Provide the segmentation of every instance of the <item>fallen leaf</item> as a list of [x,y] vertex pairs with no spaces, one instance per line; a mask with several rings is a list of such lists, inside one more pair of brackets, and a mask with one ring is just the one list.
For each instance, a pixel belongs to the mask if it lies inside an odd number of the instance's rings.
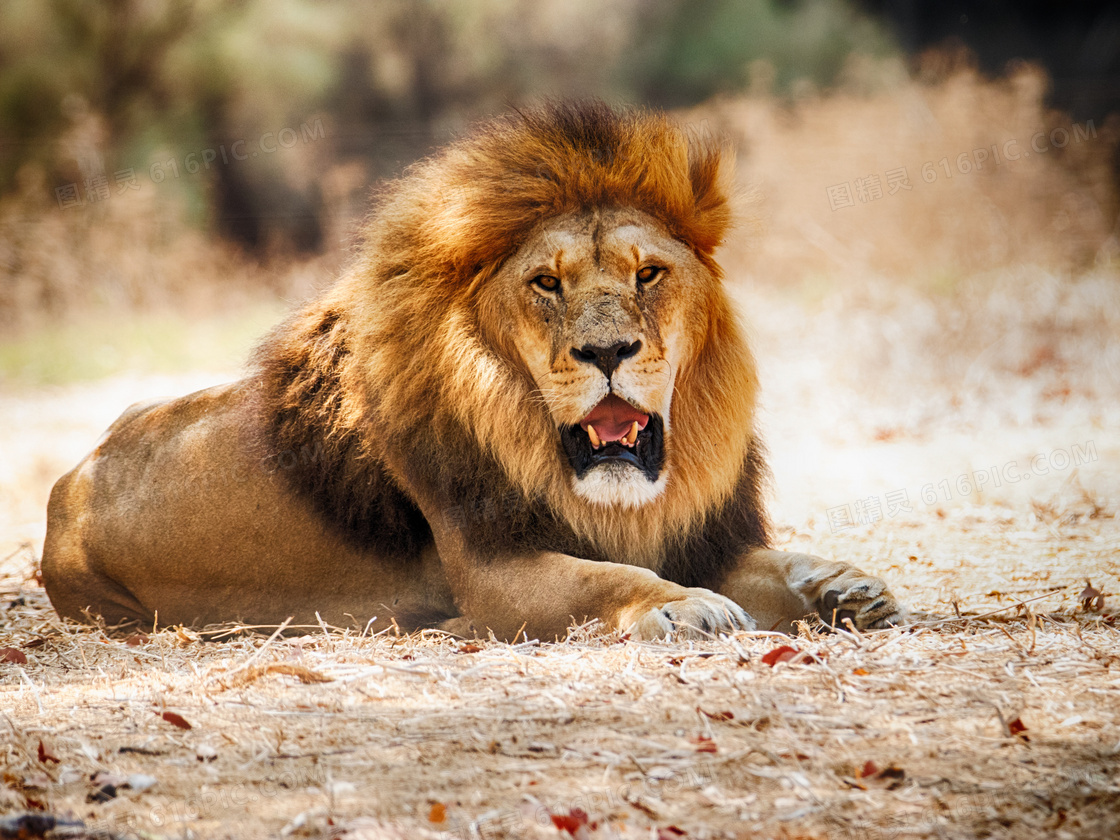
[[140,646],[149,643],[149,637],[142,633],[133,633],[124,640],[124,643],[129,646]]
[[868,778],[876,775],[879,771],[879,769],[873,761],[869,760],[865,762],[862,768],[857,769],[856,774],[856,778]]
[[761,657],[764,663],[773,667],[778,663],[787,662],[794,664],[807,665],[821,662],[828,657],[822,652],[817,654],[801,651],[795,647],[784,645],[770,651]]
[[86,797],[86,801],[92,803],[105,803],[117,797],[119,788],[125,785],[125,779],[118,775],[101,772],[90,777],[93,788]]
[[875,778],[887,780],[895,780],[902,781],[905,777],[905,771],[895,766],[892,765],[880,771]]
[[768,652],[762,656],[762,662],[772,667],[779,663],[791,660],[798,656],[800,652],[797,648],[786,645],[783,645]]
[[1086,611],[1100,611],[1104,606],[1104,597],[1103,593],[1095,588],[1088,579],[1086,582],[1086,586],[1077,597]]
[[22,665],[28,662],[26,655],[17,648],[8,647],[0,648],[0,662],[4,662]]
[[111,785],[106,785],[90,791],[85,800],[90,803],[106,803],[117,797],[118,793],[117,788]]
[[554,826],[561,831],[567,831],[570,835],[574,836],[579,829],[588,824],[589,820],[588,815],[582,809],[574,808],[566,815],[549,815]]
[[38,745],[38,759],[40,763],[45,763],[52,762],[56,764],[60,763],[60,759],[58,758],[46,748],[42,740],[40,738]]
[[1024,734],[1027,730],[1020,717],[1016,717],[1016,718],[1008,722],[1007,727],[1011,736],[1019,736],[1022,740],[1026,741],[1030,740],[1029,736]]
[[431,823],[441,824],[446,821],[446,808],[444,804],[439,802],[431,804],[428,819]]
[[176,643],[180,646],[185,646],[193,643],[199,640],[198,635],[186,629],[181,625],[176,628]]
[[472,643],[463,643],[458,649],[459,653],[469,654],[481,652],[484,648]]
[[185,730],[189,730],[194,727],[180,715],[174,712],[164,712],[159,716],[164,720],[181,729]]
[[869,671],[863,668],[855,668],[852,673],[858,676],[864,676],[869,675]]
[[697,752],[710,753],[714,753],[718,752],[717,746],[713,739],[702,735],[698,735],[689,739],[691,743],[695,744]]

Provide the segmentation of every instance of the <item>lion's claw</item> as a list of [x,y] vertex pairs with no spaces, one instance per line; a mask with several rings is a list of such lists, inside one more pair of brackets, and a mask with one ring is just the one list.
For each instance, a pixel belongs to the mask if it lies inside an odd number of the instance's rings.
[[692,588],[686,598],[666,603],[662,607],[649,610],[627,629],[631,637],[640,640],[650,640],[671,637],[682,639],[698,639],[711,638],[722,633],[733,633],[740,630],[754,630],[757,624],[744,610],[728,598],[700,588]]
[[881,579],[853,569],[832,582],[817,604],[818,614],[828,625],[844,627],[847,619],[858,629],[877,629],[905,624],[908,620],[907,610],[895,600]]

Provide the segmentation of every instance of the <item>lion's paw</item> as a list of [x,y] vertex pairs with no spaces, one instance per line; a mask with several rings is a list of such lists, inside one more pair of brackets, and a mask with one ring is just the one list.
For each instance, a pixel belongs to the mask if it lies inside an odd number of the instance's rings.
[[756,623],[743,609],[730,599],[701,588],[691,588],[686,598],[669,602],[658,608],[649,610],[630,626],[628,631],[633,639],[649,640],[673,637],[680,639],[696,639],[711,638],[717,634],[756,629]]
[[825,622],[833,626],[844,627],[846,618],[858,629],[877,629],[906,624],[908,620],[907,609],[897,602],[881,579],[862,572],[856,569],[852,569],[831,582],[827,590],[817,603],[818,613]]

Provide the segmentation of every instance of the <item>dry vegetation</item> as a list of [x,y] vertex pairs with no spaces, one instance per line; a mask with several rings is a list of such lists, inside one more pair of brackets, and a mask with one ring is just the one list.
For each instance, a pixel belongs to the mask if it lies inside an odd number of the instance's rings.
[[[558,837],[566,824],[577,837],[1108,837],[1120,830],[1115,616],[1083,612],[1066,592],[1065,607],[1036,613],[1037,602],[982,618],[925,619],[910,629],[870,635],[804,633],[794,641],[754,633],[694,646],[639,644],[579,632],[562,645],[466,644],[438,636],[362,638],[311,628],[293,639],[225,638],[203,642],[192,632],[174,629],[122,639],[58,624],[35,589],[25,589],[23,603],[8,608],[9,643],[27,659],[8,663],[4,809],[44,808],[84,820],[89,836],[414,838],[419,837]],[[770,664],[784,645],[804,655]],[[931,523],[922,532],[935,541],[941,529]]]
[[[912,628],[868,635],[820,633],[807,625],[795,641],[756,633],[684,646],[624,642],[583,628],[562,644],[466,644],[440,635],[363,637],[307,627],[291,638],[240,634],[206,640],[173,627],[126,639],[59,623],[33,579],[47,489],[129,400],[213,382],[215,374],[165,380],[132,376],[50,390],[24,388],[1,401],[0,609],[0,727],[0,837],[23,812],[70,820],[50,836],[435,838],[561,837],[1102,838],[1120,834],[1120,533],[1116,517],[1120,488],[1120,282],[1117,277],[1116,200],[1105,170],[1115,139],[1103,123],[1079,143],[961,175],[957,156],[1072,124],[1041,108],[1042,79],[1032,70],[993,84],[952,66],[934,83],[890,82],[888,68],[855,68],[850,92],[782,104],[761,95],[714,104],[700,116],[743,136],[742,172],[756,187],[757,245],[728,247],[726,261],[762,366],[780,544],[854,562],[886,578],[919,619]],[[827,187],[906,166],[913,189],[832,211]],[[143,224],[113,247],[138,265],[163,253]],[[836,509],[865,513],[882,502],[881,515],[837,527]],[[1024,479],[995,486],[989,472],[1009,465]],[[887,495],[905,489],[909,510],[887,511]],[[809,655],[770,664],[782,644]],[[927,160],[940,175],[932,184],[921,179]],[[60,215],[51,225],[95,224]],[[198,260],[226,259],[195,247]]]

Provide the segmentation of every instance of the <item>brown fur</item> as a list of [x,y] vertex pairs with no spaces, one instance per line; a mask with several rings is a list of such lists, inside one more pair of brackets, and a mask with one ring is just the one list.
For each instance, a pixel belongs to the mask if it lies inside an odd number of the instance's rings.
[[[770,551],[760,493],[766,470],[754,426],[758,377],[722,287],[713,253],[730,226],[727,153],[709,139],[691,135],[664,115],[588,103],[550,105],[492,120],[385,188],[365,228],[360,259],[338,284],[274,331],[256,353],[256,373],[218,401],[213,434],[240,439],[232,458],[256,451],[270,468],[263,497],[306,506],[325,540],[307,563],[307,576],[347,577],[339,552],[399,577],[425,567],[413,586],[396,584],[388,614],[420,624],[457,614],[506,636],[525,626],[538,635],[561,632],[568,619],[594,617],[653,636],[675,621],[698,622],[711,629],[750,626],[734,604],[707,590],[721,589],[761,617],[786,622],[812,609],[828,586],[864,625],[901,615],[881,583],[838,564]],[[552,348],[550,375],[567,386],[546,393],[519,347],[541,347],[533,335],[559,336],[548,300],[526,295],[513,258],[538,240],[537,252],[603,266],[572,280],[601,295],[588,311],[605,313],[591,332],[642,331],[642,355],[629,363],[633,379],[672,376],[672,429],[665,436],[666,483],[657,497],[638,506],[593,502],[576,492],[557,432],[557,415],[576,423],[581,381],[592,375],[561,346]],[[117,562],[112,571],[74,549],[74,519],[95,489],[98,454],[56,486],[43,572],[56,605],[80,603],[73,591],[78,570],[108,594],[88,604],[124,619],[176,612],[138,598],[122,609],[120,591],[136,592],[136,575],[159,576],[141,555]],[[628,254],[658,248],[676,273],[661,289],[635,290]],[[304,601],[249,609],[259,621],[336,603],[310,583]],[[267,563],[295,562],[248,556],[233,561],[267,566],[245,572],[240,585],[250,590],[270,575]],[[207,585],[217,573],[198,565],[195,578]],[[609,237],[615,234],[640,237],[625,248]],[[564,235],[587,244],[561,248]],[[202,614],[226,619],[219,604]],[[184,460],[212,457],[195,451]]]

